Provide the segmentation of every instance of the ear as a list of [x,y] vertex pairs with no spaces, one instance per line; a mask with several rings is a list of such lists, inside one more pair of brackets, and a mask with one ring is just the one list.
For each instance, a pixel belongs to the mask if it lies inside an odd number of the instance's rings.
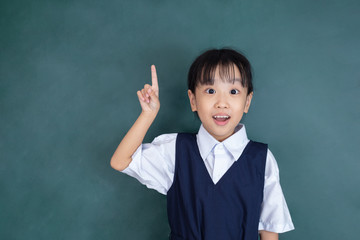
[[253,92],[252,92],[248,94],[246,98],[246,101],[244,111],[245,113],[249,113],[248,112],[251,102],[253,94]]
[[194,112],[197,111],[196,102],[195,94],[189,89],[188,92],[189,99],[192,111]]

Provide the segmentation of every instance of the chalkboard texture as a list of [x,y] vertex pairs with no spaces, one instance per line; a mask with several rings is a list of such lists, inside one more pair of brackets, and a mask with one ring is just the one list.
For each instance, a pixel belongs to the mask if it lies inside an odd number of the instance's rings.
[[135,180],[110,168],[110,159],[117,146],[140,112],[136,91],[150,81],[150,64],[157,65],[160,89],[161,108],[158,116],[146,137],[146,142],[163,133],[197,131],[200,123],[191,112],[187,97],[186,77],[189,66],[197,55],[209,48],[231,47],[243,52],[253,65],[255,90],[250,112],[243,118],[250,139],[268,143],[278,162],[283,189],[296,229],[281,236],[282,240],[323,239],[358,239],[358,222],[360,218],[360,160],[360,70],[360,2],[356,0],[319,1],[301,0],[290,1],[232,0],[218,1],[212,0],[176,1],[154,0],[124,1],[47,0],[31,1],[4,1],[0,5],[0,239],[12,240],[71,239],[97,240],[134,239],[167,239],[169,232],[166,211],[166,197],[141,185]]

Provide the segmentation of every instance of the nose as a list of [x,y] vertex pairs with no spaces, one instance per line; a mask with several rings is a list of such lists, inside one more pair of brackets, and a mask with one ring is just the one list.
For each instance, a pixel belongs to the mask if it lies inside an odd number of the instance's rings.
[[215,108],[229,108],[228,99],[224,94],[218,94],[215,105]]

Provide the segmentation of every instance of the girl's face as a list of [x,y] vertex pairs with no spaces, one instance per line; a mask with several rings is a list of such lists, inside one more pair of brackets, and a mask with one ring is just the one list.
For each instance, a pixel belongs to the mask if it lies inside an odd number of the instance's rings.
[[221,79],[219,73],[219,68],[217,67],[215,74],[214,85],[198,85],[193,94],[191,90],[188,90],[188,94],[192,111],[197,111],[199,117],[205,129],[217,140],[221,142],[233,134],[235,128],[239,123],[242,118],[244,112],[247,113],[250,106],[253,93],[247,94],[247,88],[243,87],[240,81],[241,76],[239,70],[235,66],[235,81],[228,81],[225,79]]

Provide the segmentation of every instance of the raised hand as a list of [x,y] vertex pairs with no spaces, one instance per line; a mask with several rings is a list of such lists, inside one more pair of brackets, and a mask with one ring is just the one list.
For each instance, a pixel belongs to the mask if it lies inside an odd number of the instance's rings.
[[137,95],[142,108],[142,112],[137,119],[120,143],[113,155],[110,163],[113,168],[122,171],[130,164],[132,160],[132,156],[136,150],[141,144],[148,130],[155,118],[160,108],[158,83],[156,71],[154,64],[151,67],[152,85],[145,84],[143,90],[137,91]]
[[159,91],[157,75],[155,65],[151,65],[151,71],[152,85],[150,86],[149,84],[145,84],[143,89],[136,92],[143,112],[146,113],[151,113],[156,115],[159,110],[160,106],[159,97]]

